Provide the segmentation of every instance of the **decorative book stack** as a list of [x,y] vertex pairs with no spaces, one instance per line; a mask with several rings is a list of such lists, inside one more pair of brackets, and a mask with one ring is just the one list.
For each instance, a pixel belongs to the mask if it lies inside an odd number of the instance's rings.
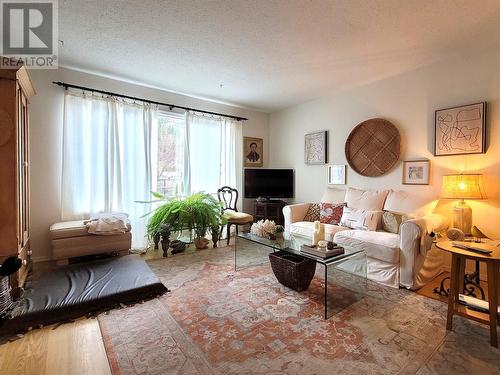
[[319,257],[324,259],[344,253],[344,249],[342,247],[336,246],[332,249],[322,248],[315,246],[302,245],[301,248],[301,252]]

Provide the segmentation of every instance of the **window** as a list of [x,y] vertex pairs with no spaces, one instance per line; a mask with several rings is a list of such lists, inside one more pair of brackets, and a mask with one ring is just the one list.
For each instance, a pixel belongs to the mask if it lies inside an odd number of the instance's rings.
[[159,112],[157,118],[157,141],[156,186],[155,191],[159,192],[168,197],[172,197],[184,193],[185,187],[185,171],[187,166],[186,145],[186,122],[185,115],[178,114],[170,112]]
[[63,157],[61,187],[61,217],[65,220],[85,219],[96,213],[118,211],[128,213],[132,227],[133,248],[143,248],[146,244],[146,226],[148,218],[144,215],[151,211],[151,205],[137,202],[151,201],[151,191],[161,192],[168,197],[187,195],[200,190],[213,193],[221,186],[226,185],[238,187],[241,179],[241,123],[217,116],[204,116],[189,112],[183,114],[159,110],[155,105],[132,103],[114,98],[105,98],[95,95],[66,92],[64,106]]
[[237,161],[237,151],[241,150],[241,124],[228,119],[212,116],[203,116],[193,113],[181,114],[165,111],[159,111],[153,133],[153,161],[153,189],[169,197],[187,195],[200,191],[215,193],[219,187],[224,185],[239,186],[237,175],[237,165],[241,165],[241,161]]

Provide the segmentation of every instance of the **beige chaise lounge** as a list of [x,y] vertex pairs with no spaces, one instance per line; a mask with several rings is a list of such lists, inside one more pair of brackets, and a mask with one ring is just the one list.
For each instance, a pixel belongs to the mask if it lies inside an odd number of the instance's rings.
[[121,255],[126,255],[131,247],[131,228],[129,223],[127,233],[112,235],[99,235],[89,234],[86,226],[83,220],[75,221],[62,222],[54,224],[50,227],[50,236],[52,245],[53,259],[56,260],[58,265],[63,265],[68,263],[69,258],[106,253],[115,252]]

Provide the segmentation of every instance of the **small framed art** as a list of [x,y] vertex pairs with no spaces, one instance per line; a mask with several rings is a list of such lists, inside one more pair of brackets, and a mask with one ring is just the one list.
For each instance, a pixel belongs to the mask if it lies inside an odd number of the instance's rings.
[[486,118],[487,106],[486,102],[472,104],[439,110],[435,111],[435,133],[434,156],[458,155],[486,153]]
[[430,178],[430,160],[411,160],[409,161],[403,161],[403,174],[402,183],[406,185],[428,185]]
[[304,156],[305,164],[309,165],[322,164],[327,164],[327,154],[328,146],[327,137],[328,131],[317,131],[319,132],[310,133],[305,135]]
[[264,159],[263,150],[263,139],[259,138],[248,137],[244,137],[243,144],[244,167],[263,167],[263,157]]
[[327,183],[330,185],[345,185],[346,181],[346,174],[345,176],[346,166],[344,165],[329,165],[328,168],[328,176]]

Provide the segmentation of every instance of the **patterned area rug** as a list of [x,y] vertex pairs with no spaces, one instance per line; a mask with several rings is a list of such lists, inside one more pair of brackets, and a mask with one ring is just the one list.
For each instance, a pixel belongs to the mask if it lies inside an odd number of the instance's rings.
[[241,241],[237,248],[247,247],[250,266],[236,272],[233,268],[233,252],[231,248],[212,249],[168,258],[147,261],[150,267],[172,291],[160,298],[100,315],[99,320],[113,374],[378,374],[396,373],[401,374],[500,374],[500,351],[489,346],[488,327],[455,317],[453,332],[446,332],[445,327],[447,305],[409,291],[387,288],[371,282],[360,283],[350,275],[340,272],[334,275],[335,284],[331,290],[337,310],[329,320],[323,320],[323,284],[321,266],[308,291],[298,293],[277,283],[267,262],[257,265],[268,253],[257,245]]

